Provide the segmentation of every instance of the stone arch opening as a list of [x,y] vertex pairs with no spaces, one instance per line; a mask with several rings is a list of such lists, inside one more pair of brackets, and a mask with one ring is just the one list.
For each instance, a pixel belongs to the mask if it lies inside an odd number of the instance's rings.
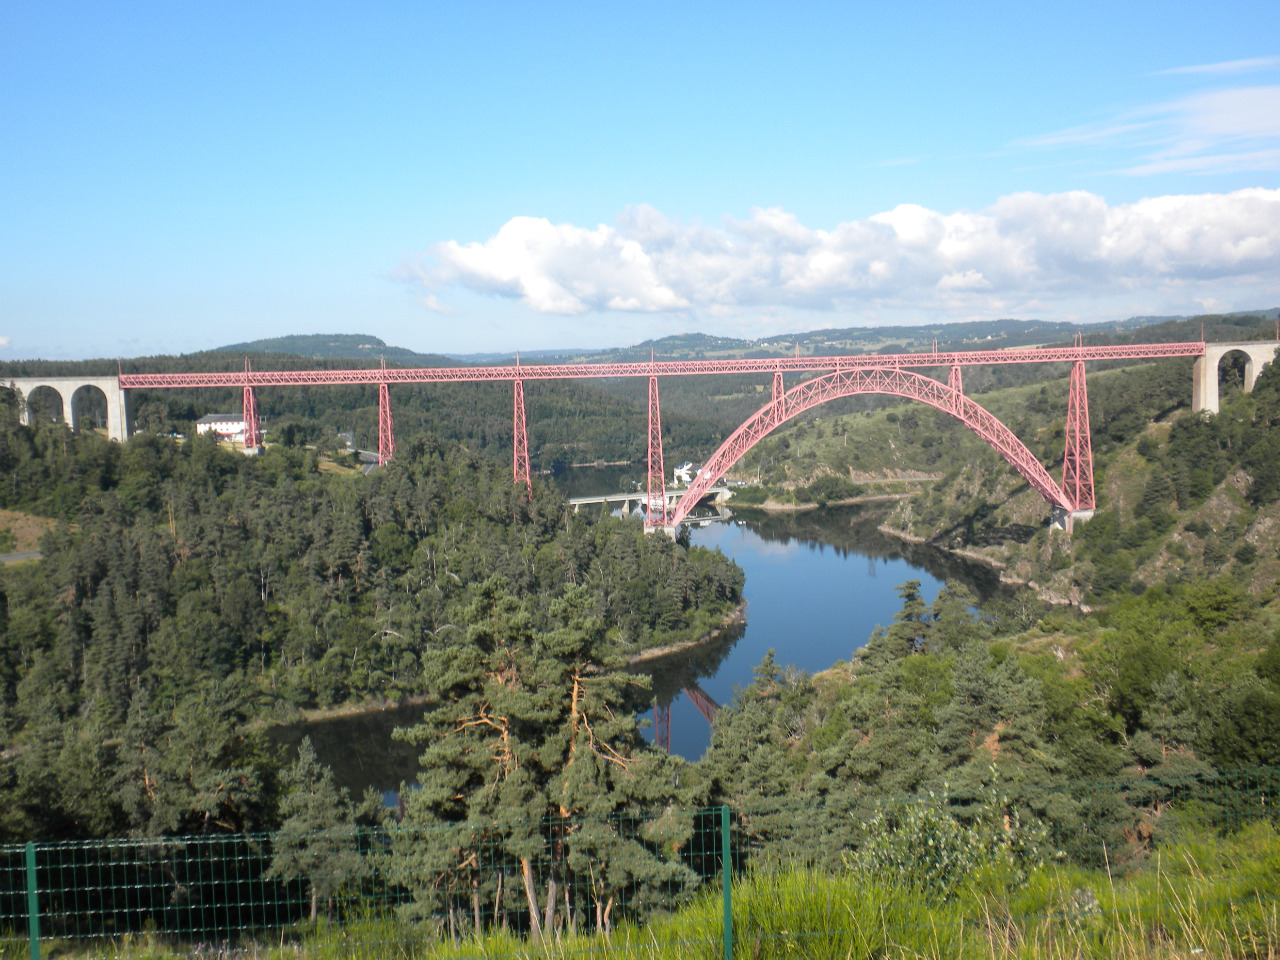
[[74,429],[105,431],[108,425],[109,405],[106,393],[97,384],[85,384],[76,388],[72,393],[70,399],[71,418]]
[[839,371],[805,381],[764,406],[732,434],[711,457],[676,505],[670,519],[672,525],[679,524],[704,494],[748,451],[780,425],[814,407],[833,399],[861,394],[886,394],[920,401],[955,418],[987,443],[1019,472],[1060,515],[1069,516],[1074,509],[1063,490],[1034,455],[1002,422],[958,389],[909,370],[894,368],[870,368],[852,371]]
[[1226,389],[1229,393],[1237,389],[1246,394],[1251,392],[1263,367],[1275,360],[1279,344],[1275,342],[1206,344],[1204,356],[1197,359],[1193,371],[1193,412],[1219,413],[1220,407],[1220,389]]
[[1220,398],[1239,394],[1250,391],[1254,380],[1252,359],[1243,349],[1229,349],[1221,355],[1216,366],[1216,373]]
[[67,423],[66,399],[59,390],[52,386],[46,384],[36,386],[23,395],[24,408],[23,423],[34,426],[40,424],[52,422],[62,422]]

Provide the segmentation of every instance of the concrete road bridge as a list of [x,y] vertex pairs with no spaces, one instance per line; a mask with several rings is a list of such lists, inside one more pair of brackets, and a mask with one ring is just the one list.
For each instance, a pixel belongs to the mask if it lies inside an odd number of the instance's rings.
[[[612,508],[621,507],[628,514],[647,503],[648,495],[646,491],[636,490],[590,496],[568,498],[567,502],[576,514],[582,506],[601,505],[608,505]],[[700,503],[722,504],[732,496],[733,490],[726,485],[718,485],[707,488],[701,499]],[[683,488],[671,488],[664,491],[667,511],[673,510],[685,492]]]

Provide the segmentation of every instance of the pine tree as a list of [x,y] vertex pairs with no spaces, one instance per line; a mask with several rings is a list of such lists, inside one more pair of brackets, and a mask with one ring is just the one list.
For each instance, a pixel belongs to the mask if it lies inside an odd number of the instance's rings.
[[[691,881],[689,872],[659,855],[680,829],[660,819],[646,829],[632,829],[625,814],[640,807],[669,805],[678,795],[673,760],[647,749],[636,728],[634,709],[647,685],[623,671],[621,659],[603,656],[604,628],[585,589],[573,587],[550,608],[551,629],[535,631],[527,603],[510,596],[502,579],[490,578],[465,614],[466,632],[449,631],[442,645],[424,654],[424,671],[438,698],[419,724],[400,735],[423,748],[419,788],[406,799],[404,827],[393,842],[392,865],[398,879],[414,891],[417,912],[446,908],[452,918],[455,901],[468,896],[478,923],[481,896],[498,898],[508,867],[518,870],[531,934],[537,939],[557,922],[562,888],[572,876],[590,885],[598,925],[606,925],[621,891]],[[417,842],[414,829],[434,828],[430,843]],[[541,887],[534,865],[547,864]],[[561,920],[577,923],[579,910]]]
[[895,588],[902,600],[902,607],[894,616],[894,623],[886,630],[877,628],[862,652],[860,659],[871,666],[878,667],[926,648],[929,643],[932,624],[929,608],[924,602],[921,592],[921,581],[912,579]]
[[332,769],[319,763],[309,736],[304,738],[299,746],[297,761],[283,775],[285,793],[280,807],[283,823],[273,835],[273,858],[266,876],[284,879],[306,879],[309,889],[311,922],[317,921],[319,900],[332,904],[333,897],[344,885],[364,873],[364,863],[358,851],[353,807],[346,790],[335,785]]

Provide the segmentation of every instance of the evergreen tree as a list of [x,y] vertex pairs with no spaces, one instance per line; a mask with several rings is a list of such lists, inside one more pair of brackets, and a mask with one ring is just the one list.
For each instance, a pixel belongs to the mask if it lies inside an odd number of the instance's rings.
[[[604,628],[585,589],[573,587],[550,608],[550,629],[535,631],[527,603],[508,594],[506,581],[491,577],[465,613],[466,632],[450,631],[445,642],[425,655],[424,669],[437,696],[420,723],[400,735],[423,748],[419,788],[407,796],[403,829],[395,835],[392,864],[397,878],[414,892],[417,911],[453,910],[456,900],[469,896],[474,917],[482,916],[481,895],[496,897],[509,863],[518,870],[529,930],[536,939],[555,925],[563,902],[558,891],[574,875],[591,891],[597,923],[607,925],[620,892],[692,881],[687,869],[662,857],[662,851],[684,827],[661,818],[641,832],[627,826],[627,812],[669,805],[682,795],[676,784],[679,762],[649,749],[638,734],[633,713],[648,685],[622,670],[623,660],[604,654]],[[434,828],[435,843],[414,842],[415,830]],[[560,922],[576,922],[579,912],[570,904]],[[542,878],[534,875],[537,862],[549,864]]]
[[929,608],[924,602],[921,592],[921,581],[912,579],[895,588],[902,600],[902,606],[894,616],[894,621],[887,630],[876,630],[862,652],[861,659],[869,665],[876,666],[904,657],[925,648],[929,643],[932,624]]
[[346,790],[336,787],[331,769],[319,763],[309,737],[304,737],[299,747],[297,760],[283,775],[284,794],[280,807],[283,822],[272,838],[273,858],[266,876],[284,879],[306,879],[309,888],[310,921],[317,921],[319,900],[323,900],[331,906],[334,895],[346,884],[364,873],[364,862],[358,851],[353,807]]

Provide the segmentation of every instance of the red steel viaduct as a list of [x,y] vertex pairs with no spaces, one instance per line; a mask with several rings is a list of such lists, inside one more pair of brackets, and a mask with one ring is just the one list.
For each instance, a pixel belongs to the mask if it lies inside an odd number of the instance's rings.
[[[1091,517],[1095,504],[1085,366],[1088,361],[1194,356],[1192,410],[1217,413],[1219,364],[1229,354],[1243,354],[1245,364],[1244,390],[1251,390],[1262,367],[1275,358],[1280,342],[1216,343],[1194,342],[1085,347],[1078,341],[1072,347],[890,354],[554,365],[536,364],[491,366],[285,371],[244,370],[222,373],[123,374],[113,377],[26,377],[9,379],[6,384],[25,398],[40,387],[54,390],[62,400],[64,422],[76,425],[76,402],[85,388],[96,388],[106,396],[109,437],[122,441],[128,436],[128,390],[217,387],[242,389],[246,450],[260,447],[261,433],[254,395],[256,387],[335,384],[379,385],[379,462],[384,463],[395,454],[389,387],[403,383],[453,383],[500,381],[513,383],[513,478],[516,484],[530,484],[524,393],[525,381],[646,376],[649,380],[648,479],[648,528],[674,530],[709,489],[755,444],[788,420],[828,400],[859,394],[887,394],[923,402],[956,418],[1005,458],[1049,504],[1055,522],[1070,529],[1072,520]],[[658,379],[667,376],[749,373],[772,374],[772,397],[721,445],[673,507],[668,506],[663,465]],[[966,366],[1018,363],[1069,363],[1071,368],[1062,477],[1058,482],[1006,426],[963,392],[962,369]],[[917,371],[947,368],[946,383]],[[783,375],[798,372],[809,375],[788,389]]]

